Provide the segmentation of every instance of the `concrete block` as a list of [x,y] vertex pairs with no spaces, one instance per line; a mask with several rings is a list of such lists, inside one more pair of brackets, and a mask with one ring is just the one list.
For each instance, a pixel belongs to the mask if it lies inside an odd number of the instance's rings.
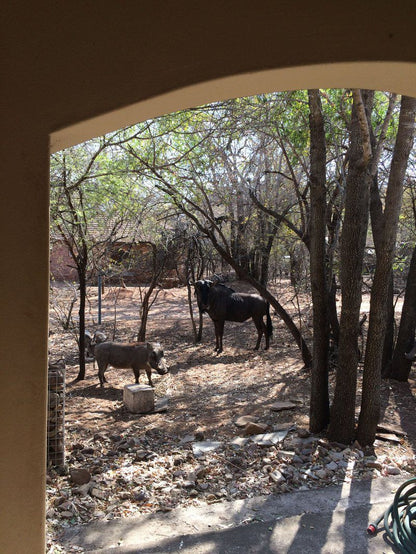
[[144,413],[153,412],[155,404],[154,397],[154,389],[148,385],[133,384],[124,386],[123,397],[124,403],[129,411],[133,413]]

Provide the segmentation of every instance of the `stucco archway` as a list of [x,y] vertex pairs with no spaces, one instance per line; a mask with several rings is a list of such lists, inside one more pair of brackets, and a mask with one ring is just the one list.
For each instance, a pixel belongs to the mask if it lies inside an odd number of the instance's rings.
[[202,8],[197,2],[134,2],[118,5],[108,0],[99,3],[37,6],[34,12],[12,1],[4,9],[2,65],[4,77],[3,96],[2,200],[0,220],[2,224],[0,292],[1,296],[0,351],[1,374],[0,403],[2,430],[0,465],[2,514],[0,525],[0,550],[4,553],[44,552],[44,515],[48,262],[48,163],[50,147],[58,149],[143,118],[226,97],[290,88],[359,86],[403,92],[416,96],[416,4],[411,0],[395,3],[383,0],[376,5],[361,2],[339,3],[328,0],[318,6],[308,1],[292,2],[271,0],[258,2],[212,2]]

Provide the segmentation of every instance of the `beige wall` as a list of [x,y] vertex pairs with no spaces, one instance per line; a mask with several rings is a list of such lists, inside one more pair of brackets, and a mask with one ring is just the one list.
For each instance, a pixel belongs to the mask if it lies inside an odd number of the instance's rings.
[[9,554],[44,552],[45,433],[48,265],[48,148],[57,149],[143,118],[221,98],[289,88],[360,86],[404,92],[416,96],[416,7],[414,0],[399,1],[359,2],[270,0],[257,2],[233,1],[108,1],[38,2],[25,4],[9,0],[2,7],[1,91],[2,97],[1,203],[0,344],[0,416],[1,420],[0,459],[0,552]]

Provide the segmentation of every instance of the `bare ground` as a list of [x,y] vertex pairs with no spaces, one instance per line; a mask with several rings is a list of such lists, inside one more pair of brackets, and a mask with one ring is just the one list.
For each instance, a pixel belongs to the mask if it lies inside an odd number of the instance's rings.
[[[305,370],[293,339],[277,316],[273,316],[274,336],[270,350],[254,352],[255,328],[251,322],[240,324],[226,323],[223,354],[215,355],[213,324],[206,316],[202,344],[194,345],[185,287],[162,291],[150,313],[147,340],[162,342],[170,369],[167,375],[153,377],[156,399],[168,398],[168,411],[146,415],[129,414],[122,401],[124,385],[135,382],[131,370],[107,370],[108,385],[99,387],[96,371],[89,362],[84,381],[77,382],[76,345],[71,334],[60,329],[55,310],[51,310],[50,354],[52,358],[65,357],[67,362],[66,389],[66,435],[67,469],[84,468],[92,474],[91,483],[83,488],[74,486],[68,474],[60,475],[51,468],[48,480],[49,552],[65,552],[58,538],[63,527],[96,519],[108,519],[161,510],[171,510],[174,506],[219,501],[321,486],[351,478],[372,478],[399,472],[406,474],[415,471],[416,423],[414,418],[416,385],[413,373],[410,383],[382,382],[383,424],[397,429],[398,441],[377,440],[373,451],[364,451],[357,445],[352,449],[329,443],[323,437],[307,437],[310,384],[309,373]],[[111,339],[117,314],[115,341],[133,340],[138,327],[140,288],[108,289],[103,301],[103,329]],[[290,429],[284,441],[271,447],[260,446],[250,441],[239,448],[230,441],[244,435],[244,429],[236,426],[237,418],[248,415],[267,427],[267,431]],[[293,315],[300,308],[283,282],[278,298]],[[222,443],[217,449],[200,457],[194,455],[193,446],[200,440]],[[310,307],[305,298],[300,300],[303,327],[306,337],[310,337]],[[337,458],[332,452],[340,452],[344,460],[353,456],[354,464],[330,471],[327,464]],[[96,297],[91,297],[88,329],[96,330]],[[292,401],[296,407],[290,410],[274,411],[270,408],[277,400]],[[246,286],[238,283],[233,287],[241,291]],[[68,291],[60,290],[58,295],[61,299]],[[330,379],[332,391],[335,376],[331,373]]]

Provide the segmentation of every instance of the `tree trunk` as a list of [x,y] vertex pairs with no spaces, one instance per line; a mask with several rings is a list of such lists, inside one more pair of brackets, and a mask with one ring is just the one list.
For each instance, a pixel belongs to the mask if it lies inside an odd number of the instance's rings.
[[397,340],[390,370],[387,376],[400,381],[407,381],[409,376],[412,364],[412,360],[408,360],[403,354],[410,351],[414,343],[416,324],[416,246],[414,247],[406,283],[406,288]]
[[369,326],[364,367],[362,398],[357,437],[358,441],[363,445],[373,444],[380,412],[381,367],[388,312],[387,305],[389,280],[393,264],[397,231],[402,199],[403,182],[413,141],[416,110],[416,99],[402,96],[401,106],[397,136],[390,171],[385,204],[382,238],[382,247],[376,260],[376,267],[371,297]]
[[338,365],[335,390],[328,433],[330,439],[346,444],[353,442],[355,429],[355,409],[357,378],[357,369],[359,358],[358,340],[359,330],[359,320],[362,291],[362,267],[367,233],[369,205],[369,177],[368,166],[370,159],[365,114],[360,91],[355,90],[354,95],[350,135],[349,166],[346,184],[346,194],[344,223],[341,240],[341,270],[340,274],[342,299],[340,326]]
[[156,281],[152,282],[150,285],[143,298],[141,310],[141,318],[140,327],[138,332],[137,339],[140,342],[144,342],[146,339],[146,335],[148,316],[150,309],[150,298],[156,285]]
[[80,293],[79,321],[79,371],[78,375],[76,379],[77,381],[85,379],[85,369],[86,371],[85,362],[85,316],[86,294],[86,271],[82,268],[78,268],[79,287]]
[[328,285],[325,267],[326,253],[325,240],[326,218],[326,149],[325,134],[319,90],[308,90],[310,114],[309,118],[311,143],[310,150],[310,195],[311,201],[310,236],[310,268],[313,311],[313,344],[310,405],[310,430],[315,433],[323,430],[329,424],[328,364],[329,340],[328,295]]
[[[370,204],[371,224],[376,256],[382,256],[381,252],[383,247],[383,236],[384,220],[383,207],[379,192],[377,176],[373,174],[370,192]],[[382,368],[386,368],[390,365],[393,349],[394,319],[394,313],[393,276],[393,272],[391,268],[390,274],[388,278],[389,282],[389,287],[387,301],[386,321],[387,320],[385,337],[383,345]]]

